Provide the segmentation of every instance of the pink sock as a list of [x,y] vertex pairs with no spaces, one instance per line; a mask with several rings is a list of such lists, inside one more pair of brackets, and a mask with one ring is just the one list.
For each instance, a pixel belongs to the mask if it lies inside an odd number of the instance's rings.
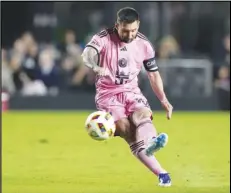
[[157,160],[154,155],[152,156],[147,156],[145,153],[145,149],[147,146],[147,144],[148,140],[156,136],[157,135],[156,130],[153,125],[151,120],[150,119],[146,119],[141,123],[138,126],[137,124],[136,135],[136,141],[132,143],[129,144],[132,152],[144,165],[156,175],[158,176],[161,173],[167,173],[166,170],[163,169],[160,164]]

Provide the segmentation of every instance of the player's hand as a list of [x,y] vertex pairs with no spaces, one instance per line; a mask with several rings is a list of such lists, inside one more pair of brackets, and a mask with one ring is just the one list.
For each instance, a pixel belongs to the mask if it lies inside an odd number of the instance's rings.
[[102,76],[108,76],[109,74],[109,73],[106,69],[101,67],[95,66],[93,69],[93,70],[97,75]]
[[167,119],[170,120],[172,115],[173,110],[173,106],[171,105],[167,99],[166,99],[162,101],[161,102],[161,103],[163,107],[167,112]]

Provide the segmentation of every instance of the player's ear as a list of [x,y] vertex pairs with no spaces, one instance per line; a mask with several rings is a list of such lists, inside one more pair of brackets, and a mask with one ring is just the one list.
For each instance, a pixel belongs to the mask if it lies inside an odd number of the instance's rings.
[[138,20],[137,20],[138,27],[138,29],[140,25],[140,21]]
[[118,31],[118,23],[116,21],[115,26],[115,27]]

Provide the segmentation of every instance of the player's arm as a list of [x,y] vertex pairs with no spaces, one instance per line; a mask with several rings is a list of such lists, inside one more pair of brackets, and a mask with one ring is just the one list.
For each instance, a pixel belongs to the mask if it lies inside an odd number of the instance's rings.
[[155,53],[151,45],[147,47],[147,58],[150,58],[143,61],[144,65],[144,66],[147,72],[148,77],[153,91],[160,101],[163,107],[166,109],[167,113],[167,118],[170,119],[171,117],[172,112],[173,108],[171,104],[169,102],[164,91],[164,89],[163,82],[156,63],[155,57]]
[[91,47],[87,46],[84,50],[82,54],[83,63],[88,67],[94,70],[94,69],[98,67],[99,59],[99,55],[95,49]]
[[82,54],[83,64],[90,68],[96,73],[99,75],[103,76],[106,75],[106,71],[101,67],[100,66],[99,61],[100,63],[100,53],[104,47],[104,43],[102,39],[96,35],[92,38],[92,39],[87,45],[84,50]]

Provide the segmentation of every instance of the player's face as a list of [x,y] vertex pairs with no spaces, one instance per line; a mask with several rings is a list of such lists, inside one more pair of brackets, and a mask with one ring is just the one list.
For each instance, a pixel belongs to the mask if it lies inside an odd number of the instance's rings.
[[118,32],[119,38],[120,36],[121,41],[128,43],[132,42],[136,37],[139,27],[139,23],[141,22],[138,21],[136,21],[132,23],[124,23],[124,22],[116,24],[116,27]]

